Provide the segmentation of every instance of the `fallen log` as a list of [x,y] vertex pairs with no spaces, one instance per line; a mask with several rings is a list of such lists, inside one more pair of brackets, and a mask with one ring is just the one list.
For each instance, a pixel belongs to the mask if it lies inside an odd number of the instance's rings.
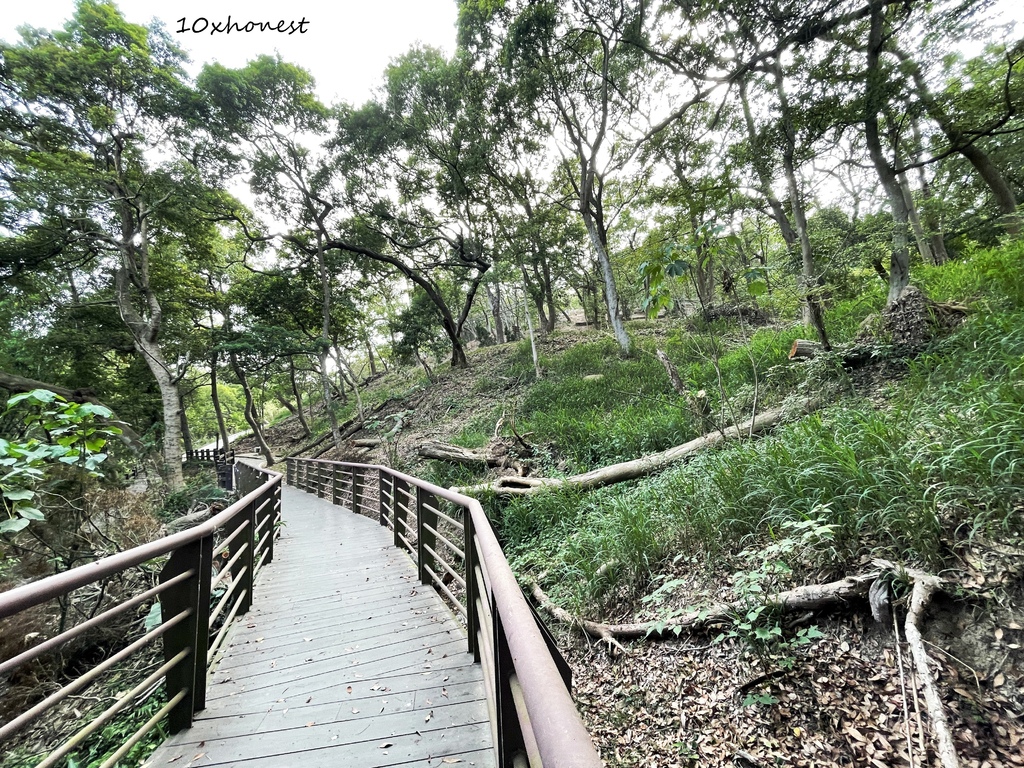
[[[487,467],[514,468],[523,476],[528,472],[528,466],[520,461],[518,455],[512,451],[510,446],[500,438],[493,438],[485,449],[474,450],[433,440],[426,440],[417,446],[417,454],[424,458],[447,461],[472,466],[482,465]],[[526,447],[525,440],[517,434],[517,439]]]
[[[563,478],[502,477],[490,482],[451,490],[468,495],[483,492],[491,492],[504,496],[522,496],[531,495],[549,489],[570,486],[586,490],[604,486],[653,474],[676,462],[684,461],[699,452],[717,446],[730,439],[740,439],[762,433],[772,428],[794,413],[793,408],[778,408],[763,412],[755,418],[722,430],[711,432],[681,445],[633,460],[611,465],[585,473]],[[809,413],[819,406],[816,400],[803,400],[795,410],[800,413]]]
[[481,464],[489,466],[497,466],[496,462],[492,462],[492,456],[487,452],[464,448],[460,446],[444,443],[434,440],[427,440],[417,445],[417,454],[424,458],[440,460],[469,465],[476,465]]
[[823,347],[820,343],[808,340],[798,339],[794,341],[787,359],[809,359],[814,357],[823,351]]
[[[719,603],[708,608],[691,610],[671,623],[655,621],[635,623],[610,624],[572,617],[568,613],[554,605],[534,580],[531,584],[531,590],[541,607],[558,620],[581,628],[589,635],[602,641],[647,638],[665,638],[678,636],[683,630],[693,630],[729,621],[739,612],[748,610],[748,603],[741,601]],[[845,605],[852,599],[866,597],[872,583],[882,575],[883,571],[873,571],[824,584],[807,585],[765,596],[765,604],[787,611],[798,612],[813,611]]]

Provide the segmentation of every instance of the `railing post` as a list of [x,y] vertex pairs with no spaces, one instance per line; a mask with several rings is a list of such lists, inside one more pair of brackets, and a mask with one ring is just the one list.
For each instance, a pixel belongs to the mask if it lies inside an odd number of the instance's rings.
[[338,480],[338,466],[335,464],[331,464],[331,503],[335,505],[339,505]]
[[351,469],[351,511],[358,514],[360,513],[360,494],[359,489],[360,469],[353,466]]
[[247,529],[234,540],[239,548],[247,544],[245,552],[235,563],[232,568],[232,583],[236,582],[243,575],[241,587],[245,590],[245,594],[241,597],[237,615],[245,614],[251,606],[252,602],[253,572],[256,560],[255,555],[255,513],[256,503],[253,502],[233,518],[228,535],[242,525],[248,523]]
[[525,744],[511,689],[510,680],[514,672],[514,664],[507,644],[500,614],[492,595],[491,605],[494,633],[493,641],[495,673],[494,684],[498,738],[499,768],[512,768],[516,763],[517,756],[525,754]]
[[189,611],[188,617],[166,632],[163,640],[164,656],[166,662],[187,648],[191,651],[185,659],[166,673],[166,689],[170,698],[183,689],[188,693],[168,714],[168,727],[172,734],[192,726],[193,713],[205,707],[206,659],[209,629],[210,581],[212,554],[212,537],[208,536],[174,550],[159,577],[161,584],[192,569],[192,575],[177,585],[160,594],[161,616],[166,620],[184,611]]
[[[276,491],[280,488],[280,484],[276,484],[269,492],[264,492],[259,502],[263,507],[263,511],[260,513],[259,526],[263,528],[263,534],[266,538],[266,557],[263,561],[265,565],[273,560],[274,537],[274,527],[276,512]],[[254,556],[255,561],[259,563],[259,558]]]
[[477,634],[479,627],[479,619],[476,606],[479,590],[476,577],[477,557],[472,514],[468,507],[463,507],[463,516],[464,534],[463,551],[465,552],[464,569],[466,584],[468,652],[473,654],[475,663],[480,661],[480,652]]
[[417,521],[417,560],[419,576],[421,583],[426,585],[431,583],[431,577],[427,570],[428,564],[433,563],[433,557],[427,548],[437,551],[436,534],[428,530],[428,526],[436,532],[438,524],[438,515],[427,506],[437,507],[437,498],[417,486],[416,491]]
[[285,475],[286,483],[294,486],[294,459],[291,457],[287,457],[285,461],[286,466],[285,471]]
[[385,471],[379,468],[377,475],[379,518],[379,522],[381,526],[387,526],[387,509],[384,492],[385,490]]
[[407,523],[408,519],[407,509],[402,507],[400,499],[404,497],[406,505],[408,505],[408,498],[404,492],[407,486],[407,482],[401,478],[393,477],[393,508],[394,542],[395,546],[404,549],[405,546],[400,537],[401,532],[405,529],[403,523]]

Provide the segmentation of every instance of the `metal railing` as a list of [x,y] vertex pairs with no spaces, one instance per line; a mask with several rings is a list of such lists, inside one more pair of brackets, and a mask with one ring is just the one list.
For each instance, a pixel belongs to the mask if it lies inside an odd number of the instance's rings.
[[185,461],[209,462],[214,463],[219,485],[228,490],[233,490],[234,467],[236,459],[236,453],[234,449],[220,448],[216,449],[200,449],[185,452]]
[[217,449],[203,449],[187,451],[184,453],[186,460],[228,463],[233,463],[235,459],[235,449],[230,449],[219,448]]
[[97,584],[103,590],[109,582],[130,569],[161,567],[154,586],[116,604],[0,663],[0,680],[47,654],[59,653],[71,641],[83,637],[120,616],[137,615],[156,599],[161,607],[159,624],[0,726],[0,745],[52,708],[80,692],[159,640],[162,644],[163,663],[127,691],[118,693],[115,701],[37,764],[37,768],[57,765],[122,712],[163,681],[166,703],[105,760],[100,768],[112,767],[164,719],[171,733],[190,727],[194,714],[205,708],[207,668],[223,641],[233,617],[247,612],[252,602],[254,578],[261,566],[273,559],[274,542],[281,513],[281,474],[239,463],[233,470],[241,498],[216,516],[198,526],[0,594],[0,621],[56,600],[70,600],[74,591]]
[[374,518],[393,532],[395,546],[405,549],[416,563],[422,584],[432,585],[467,625],[469,650],[482,665],[496,760],[499,768],[595,768],[602,764],[572,700],[570,670],[541,621],[522,592],[478,501],[383,466],[298,458],[288,458],[286,479],[289,484]]

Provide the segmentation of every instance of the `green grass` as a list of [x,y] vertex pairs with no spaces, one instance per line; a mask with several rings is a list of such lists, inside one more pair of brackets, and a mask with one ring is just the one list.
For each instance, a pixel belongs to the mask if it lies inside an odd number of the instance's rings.
[[[879,390],[887,400],[847,399],[760,439],[700,454],[689,463],[648,479],[581,494],[566,489],[492,506],[513,565],[519,572],[545,573],[554,599],[577,611],[597,606],[620,586],[642,589],[664,561],[682,552],[702,558],[712,567],[716,559],[777,538],[787,523],[809,520],[836,526],[834,546],[798,566],[841,573],[857,568],[864,557],[883,556],[940,570],[956,562],[956,551],[979,536],[999,538],[1024,534],[1024,279],[1018,267],[1024,248],[1020,243],[972,254],[967,262],[919,271],[920,283],[939,301],[972,302],[975,310],[961,329],[907,363],[910,372]],[[560,359],[546,362],[551,376],[534,387],[528,396],[530,428],[550,438],[582,467],[600,465],[679,442],[693,430],[661,367],[644,348],[632,359],[621,359],[610,341],[573,348]],[[796,328],[782,332],[760,331],[749,339],[675,333],[664,346],[691,388],[705,387],[717,398],[719,378],[736,407],[745,407],[756,370],[764,399],[777,398],[800,383],[802,367],[778,365],[792,340],[805,332]],[[876,309],[876,295],[846,304],[833,320],[836,335],[852,335],[863,316]],[[600,383],[580,380],[588,373],[604,373]]]

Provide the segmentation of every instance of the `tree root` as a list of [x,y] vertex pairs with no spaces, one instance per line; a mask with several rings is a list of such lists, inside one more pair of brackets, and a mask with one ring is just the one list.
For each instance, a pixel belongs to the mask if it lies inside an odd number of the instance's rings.
[[914,660],[916,672],[920,680],[938,756],[944,768],[959,768],[959,762],[945,710],[944,705],[937,689],[934,676],[929,665],[930,659],[924,645],[924,641],[919,628],[919,623],[932,598],[933,594],[941,588],[941,582],[937,577],[918,571],[907,571],[913,584],[910,606],[904,623],[904,634]]
[[[765,603],[788,612],[811,611],[844,606],[853,598],[866,598],[877,583],[895,573],[908,577],[914,585],[909,608],[903,630],[920,680],[938,755],[943,768],[959,768],[958,759],[942,700],[939,694],[919,625],[934,593],[941,589],[941,580],[920,570],[899,568],[886,560],[874,560],[876,570],[824,584],[805,585],[766,596]],[[740,601],[719,604],[700,610],[691,610],[672,623],[654,622],[609,624],[576,617],[553,603],[535,580],[530,580],[531,593],[543,611],[562,623],[582,629],[587,635],[604,642],[610,654],[630,652],[619,641],[640,638],[665,639],[679,636],[684,630],[690,631],[730,621],[736,614],[749,608],[747,603]]]
[[[645,638],[662,639],[679,635],[684,630],[692,630],[727,622],[738,612],[747,610],[749,606],[741,601],[717,604],[705,609],[695,609],[686,613],[673,622],[665,623],[654,621],[637,623],[609,624],[574,617],[552,603],[536,582],[531,582],[531,591],[543,609],[563,623],[583,628],[586,633],[611,645],[608,639],[619,640]],[[882,570],[848,577],[841,580],[819,585],[806,585],[767,596],[765,600],[768,605],[795,612],[814,610],[844,605],[851,599],[866,596],[871,584],[882,575]]]

